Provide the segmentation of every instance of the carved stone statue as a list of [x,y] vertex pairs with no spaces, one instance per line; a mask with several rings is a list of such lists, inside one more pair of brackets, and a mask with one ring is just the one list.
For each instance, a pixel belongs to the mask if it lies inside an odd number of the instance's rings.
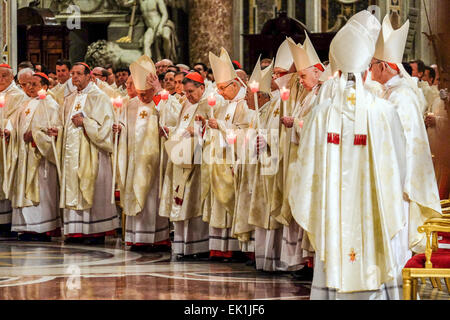
[[[143,20],[147,29],[146,30],[144,35],[143,44],[144,53],[150,57],[152,57],[154,51],[157,61],[167,57],[172,60],[176,60],[176,50],[177,40],[175,32],[175,27],[172,21],[168,20],[168,14],[166,5],[164,0],[120,0],[122,6],[129,7],[139,4]],[[131,29],[135,21],[133,21],[129,24]],[[162,43],[162,49],[160,44],[160,43]]]
[[92,66],[105,66],[109,64],[112,64],[114,68],[124,67],[128,67],[132,62],[137,60],[142,54],[141,50],[134,49],[125,49],[121,48],[119,44],[111,41],[101,40],[95,42],[88,46],[85,58],[86,63]]

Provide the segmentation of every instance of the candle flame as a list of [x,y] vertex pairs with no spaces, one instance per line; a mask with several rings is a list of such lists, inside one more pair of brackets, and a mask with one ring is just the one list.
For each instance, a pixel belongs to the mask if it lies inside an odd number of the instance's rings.
[[249,86],[252,92],[255,93],[259,91],[259,83],[257,81],[253,80],[250,84],[249,82]]
[[38,93],[39,99],[45,99],[47,94],[45,90],[43,89],[39,90]]
[[282,100],[285,101],[289,99],[290,93],[290,89],[288,89],[283,86],[280,90],[280,95]]

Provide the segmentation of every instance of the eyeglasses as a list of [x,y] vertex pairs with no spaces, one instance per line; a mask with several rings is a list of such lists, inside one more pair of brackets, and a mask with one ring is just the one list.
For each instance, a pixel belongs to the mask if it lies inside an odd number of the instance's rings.
[[374,63],[370,63],[369,66],[369,70],[371,70],[374,64],[375,65],[381,63],[383,63],[383,61],[378,61]]
[[233,83],[233,81],[231,82],[223,88],[219,88],[218,86],[217,90],[219,91],[223,91]]

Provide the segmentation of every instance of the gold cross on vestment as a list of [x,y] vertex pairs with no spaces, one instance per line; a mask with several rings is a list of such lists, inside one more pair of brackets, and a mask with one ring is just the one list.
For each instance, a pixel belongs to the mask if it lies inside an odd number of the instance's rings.
[[273,113],[275,117],[279,115],[280,113],[280,109],[278,108],[273,112],[275,113]]
[[353,248],[351,248],[351,252],[349,253],[350,261],[351,263],[352,261],[352,263],[356,261],[356,253]]
[[231,114],[227,114],[225,118],[225,121],[227,121],[231,118],[230,115]]
[[190,115],[188,114],[184,116],[183,119],[185,121],[187,121],[189,119]]
[[352,93],[351,96],[347,97],[347,101],[351,102],[354,106],[356,103],[356,97],[354,93]]
[[148,113],[144,110],[138,115],[143,119],[146,117],[147,117]]
[[25,112],[25,113],[27,117],[30,112],[30,109],[27,109]]
[[78,103],[75,108],[76,111],[79,111],[81,109],[81,105]]

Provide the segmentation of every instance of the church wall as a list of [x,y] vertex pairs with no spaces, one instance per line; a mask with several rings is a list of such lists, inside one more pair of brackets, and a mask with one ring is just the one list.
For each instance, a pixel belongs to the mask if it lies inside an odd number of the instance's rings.
[[222,45],[228,52],[232,52],[233,46],[232,34],[233,32],[233,0],[189,0],[189,55],[191,64],[200,61],[209,65],[208,53],[211,51],[218,54]]

